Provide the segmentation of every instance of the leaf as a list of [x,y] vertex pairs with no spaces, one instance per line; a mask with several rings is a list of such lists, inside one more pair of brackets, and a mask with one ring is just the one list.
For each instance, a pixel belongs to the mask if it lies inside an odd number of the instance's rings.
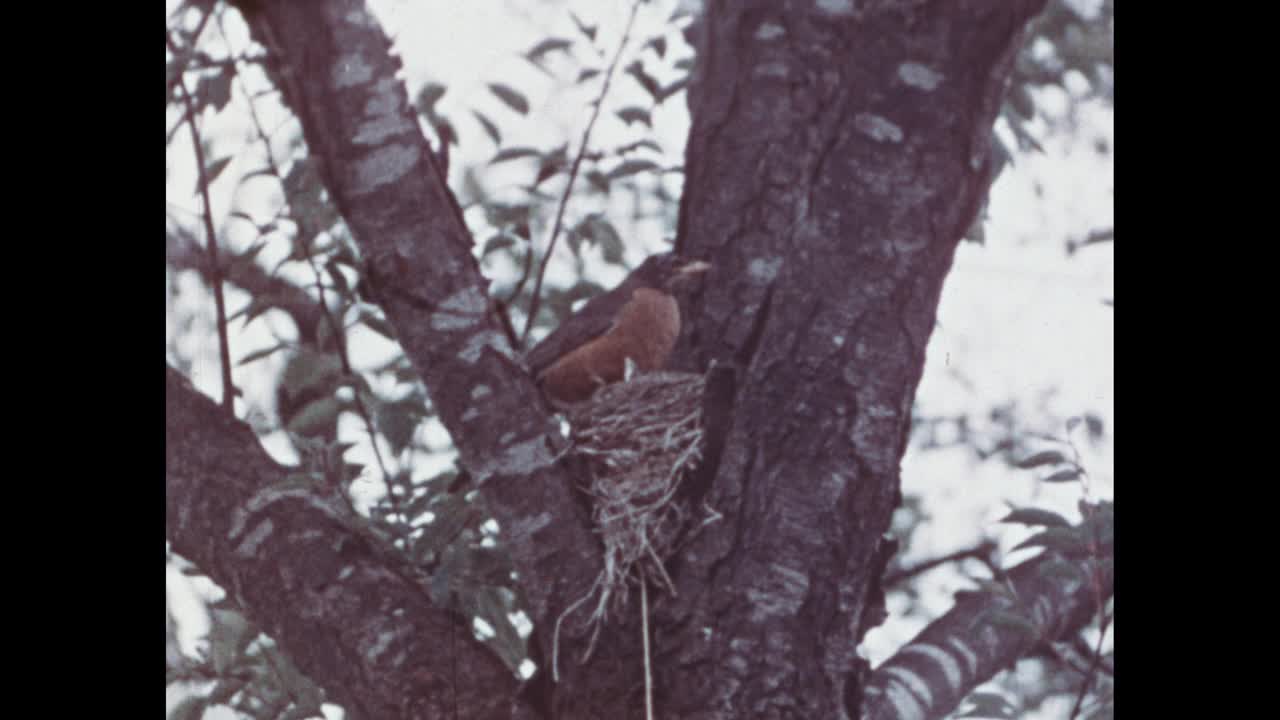
[[343,297],[351,297],[351,288],[345,275],[340,268],[338,262],[334,259],[329,259],[324,266],[334,284],[336,292]]
[[1015,467],[1021,469],[1028,469],[1038,467],[1043,465],[1059,463],[1065,461],[1066,459],[1061,452],[1054,450],[1049,450],[1034,454],[1015,463]]
[[416,108],[422,113],[430,116],[435,114],[434,106],[447,91],[447,87],[441,83],[429,82],[420,90],[416,99],[415,104]]
[[195,107],[197,112],[207,106],[211,106],[217,111],[221,111],[227,104],[231,97],[231,90],[232,74],[228,69],[215,75],[207,75],[202,77],[197,84],[194,93]]
[[608,192],[610,188],[610,183],[608,177],[603,173],[597,169],[592,169],[587,171],[584,178],[596,189],[601,192]]
[[596,68],[586,68],[581,70],[575,83],[579,84],[599,74],[601,71]]
[[553,37],[549,37],[540,42],[524,54],[524,57],[535,64],[540,60],[542,56],[555,51],[566,51],[572,45],[572,41],[563,38]]
[[496,145],[501,145],[501,135],[496,125],[485,116],[478,111],[472,110],[472,114],[474,115],[485,131],[489,135]]
[[597,26],[586,26],[583,22],[576,14],[571,11],[568,13],[579,31],[591,41],[594,42],[596,37],[597,30]]
[[516,240],[510,236],[504,233],[498,233],[488,239],[483,246],[482,257],[486,256],[495,251],[505,249],[514,246]]
[[1079,528],[1067,528],[1051,527],[1036,534],[1015,546],[1013,550],[1039,546],[1060,552],[1068,556],[1078,556],[1088,553],[1088,545]]
[[655,98],[657,103],[661,103],[670,97],[683,90],[687,87],[689,80],[685,77],[670,84],[661,89]]
[[650,160],[644,159],[632,159],[625,160],[607,174],[607,178],[611,181],[639,173],[660,168],[658,164]]
[[244,650],[257,634],[256,630],[243,615],[233,610],[216,609],[210,612],[210,630],[208,634],[209,650],[209,657],[214,670],[219,675],[224,674],[242,658]]
[[516,147],[500,150],[488,163],[492,165],[508,161],[526,157],[542,157],[542,152],[534,148],[528,147]]
[[621,263],[624,251],[622,239],[611,223],[600,214],[592,214],[583,220],[574,230],[593,244],[601,248],[603,258],[608,262],[614,264]]
[[415,401],[403,401],[392,403],[383,403],[376,408],[374,418],[375,426],[385,437],[394,455],[399,455],[411,441],[415,431],[425,415],[425,409]]
[[652,124],[649,111],[639,107],[632,106],[617,111],[617,116],[623,120],[628,126],[635,122],[641,122],[648,127],[652,127]]
[[661,92],[661,87],[657,80],[650,75],[645,71],[641,60],[634,60],[624,71],[637,80],[637,81],[651,97],[657,100]]
[[191,695],[179,702],[174,707],[168,714],[166,720],[200,720],[203,716],[205,708],[208,706],[208,698],[202,695]]
[[1010,89],[1008,96],[1008,101],[1009,105],[1015,113],[1024,119],[1032,121],[1035,117],[1035,104],[1033,99],[1028,90],[1027,86],[1019,84]]
[[1016,710],[1001,696],[994,693],[976,692],[971,694],[966,698],[967,708],[964,712],[957,715],[957,717],[1013,718]]
[[341,404],[335,397],[323,397],[309,403],[290,418],[286,424],[286,430],[300,435],[309,437],[314,436],[330,428],[341,409]]
[[1052,483],[1067,482],[1075,480],[1079,478],[1081,474],[1080,469],[1072,467],[1057,471],[1046,477],[1041,479],[1042,482]]
[[232,156],[226,156],[209,164],[206,168],[205,177],[207,185],[212,185],[219,175],[226,169],[233,158]]
[[1014,523],[1032,526],[1061,527],[1069,527],[1070,523],[1062,516],[1053,512],[1036,508],[1022,508],[1014,510],[998,522],[1005,523]]
[[395,341],[396,337],[394,331],[385,319],[372,311],[364,311],[360,318],[360,322],[370,329],[387,339]]
[[666,42],[665,36],[656,36],[647,42],[644,47],[653,47],[659,58],[665,58]]
[[252,352],[247,355],[238,362],[236,366],[241,366],[269,356],[277,352],[290,346],[286,343],[282,342],[270,347]]
[[512,109],[523,115],[528,113],[529,108],[529,104],[526,98],[522,94],[506,85],[495,83],[488,86],[491,92]]
[[684,70],[688,71],[693,69],[695,61],[695,57],[687,57],[679,60],[674,63],[674,68],[680,70]]
[[457,146],[458,144],[457,134],[449,120],[443,117],[433,117],[431,123],[442,144],[447,144]]
[[534,182],[534,187],[536,187],[548,178],[568,167],[567,144],[551,152],[544,155]]
[[618,154],[625,154],[643,147],[660,154],[663,152],[661,147],[656,141],[649,139],[643,139],[635,142],[620,146],[614,151]]

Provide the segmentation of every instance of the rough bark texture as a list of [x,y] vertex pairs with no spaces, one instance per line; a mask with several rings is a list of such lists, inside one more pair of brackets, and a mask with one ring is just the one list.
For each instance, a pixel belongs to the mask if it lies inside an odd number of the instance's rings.
[[942,284],[956,247],[988,190],[991,129],[1025,24],[1044,2],[712,2],[694,35],[700,63],[688,95],[694,120],[688,147],[679,250],[714,264],[699,305],[689,356],[691,364],[728,363],[740,369],[732,419],[709,501],[727,520],[703,533],[685,555],[678,578],[681,595],[667,611],[683,630],[658,640],[663,717],[855,717],[860,694],[855,647],[884,610],[878,582],[889,550],[881,541],[899,497],[899,464]]
[[310,483],[288,481],[291,470],[276,464],[262,449],[250,427],[230,417],[210,399],[192,388],[175,370],[166,369],[166,535],[174,550],[200,567],[250,613],[255,622],[281,645],[301,670],[327,690],[331,698],[364,718],[501,717],[510,713],[518,682],[494,653],[473,639],[469,620],[432,606],[423,578],[373,536],[359,532],[343,505]]
[[[1012,664],[1041,642],[1063,639],[1077,633],[1098,613],[1098,600],[1112,596],[1114,576],[1108,563],[1095,576],[1094,565],[1079,557],[1070,560],[1055,552],[1047,552],[1008,571],[1007,584],[1011,591],[1006,598],[985,593],[960,593],[953,608],[926,628],[896,654],[876,668],[866,688],[863,716],[866,720],[931,720],[946,717],[973,689]],[[1066,574],[1050,565],[1074,567],[1076,571]],[[1100,550],[1103,555],[1111,555],[1111,547]],[[1025,623],[1007,621],[1010,617],[1022,619]]]
[[[240,3],[254,38],[266,46],[277,64],[275,76],[289,106],[300,120],[311,158],[318,162],[325,185],[361,249],[370,282],[409,359],[422,377],[434,407],[456,443],[462,465],[479,484],[520,576],[529,613],[539,628],[550,628],[564,607],[588,591],[600,559],[600,548],[571,492],[570,477],[555,462],[563,449],[558,430],[534,384],[501,331],[472,251],[473,241],[409,104],[388,39],[363,3],[352,0],[302,3],[284,1]],[[572,648],[586,639],[572,630],[563,640]],[[534,640],[547,652],[551,640],[542,632]]]
[[[1024,24],[1045,0],[810,0],[711,3],[693,31],[700,59],[688,94],[693,115],[678,243],[682,253],[714,262],[679,356],[687,368],[730,367],[737,375],[718,379],[711,471],[696,488],[725,518],[697,533],[670,566],[680,594],[655,598],[653,611],[657,716],[665,718],[857,717],[865,678],[854,648],[883,612],[879,578],[892,547],[882,539],[898,499],[898,467],[943,279],[959,239],[972,222],[989,183],[989,135]],[[576,662],[586,640],[579,622],[566,621],[559,656],[561,682],[547,686],[551,631],[563,609],[585,594],[600,565],[599,547],[572,495],[553,423],[490,310],[467,230],[407,101],[388,42],[368,12],[355,0],[302,2],[241,2],[254,35],[279,61],[277,77],[331,193],[361,248],[380,302],[498,521],[535,621],[549,715],[568,718],[630,718],[643,716],[640,637],[635,615],[605,628],[589,664]],[[306,634],[319,632],[305,604],[248,594],[238,579],[229,585],[290,654],[312,653]],[[263,525],[235,532],[235,545],[191,557],[198,563],[247,564],[214,572],[249,573],[260,563],[279,567],[260,588],[290,588],[287,565],[275,552],[234,555]],[[171,531],[194,531],[191,518],[220,513],[222,526],[198,529],[231,542],[227,527],[251,489],[200,506],[188,480],[171,513]],[[170,466],[181,469],[189,452],[261,489],[268,465],[240,462],[226,467],[191,443],[169,446]],[[393,605],[366,597],[330,634],[380,627]],[[314,675],[342,701],[370,702],[346,685],[378,682],[353,671],[348,675]],[[350,646],[377,659],[392,654],[369,640]],[[383,704],[372,717],[427,717]],[[331,654],[363,668],[362,658],[335,643]],[[342,532],[339,524],[316,517],[311,531]],[[402,686],[388,686],[385,704],[404,699]],[[314,504],[300,496],[287,501],[295,514]],[[472,689],[489,686],[482,673]],[[508,695],[509,684],[487,688]]]

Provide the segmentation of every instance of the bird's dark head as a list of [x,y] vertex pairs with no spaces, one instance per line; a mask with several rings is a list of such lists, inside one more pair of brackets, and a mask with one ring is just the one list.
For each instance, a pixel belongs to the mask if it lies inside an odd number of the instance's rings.
[[634,279],[639,286],[667,290],[679,285],[685,284],[699,277],[711,267],[709,263],[684,257],[673,252],[667,252],[650,256],[633,272],[630,279]]

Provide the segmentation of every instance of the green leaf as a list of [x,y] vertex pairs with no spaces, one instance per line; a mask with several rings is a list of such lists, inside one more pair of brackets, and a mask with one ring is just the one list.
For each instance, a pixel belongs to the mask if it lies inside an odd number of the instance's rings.
[[516,240],[508,234],[502,233],[498,233],[489,238],[484,244],[482,252],[482,257],[486,256],[493,252],[509,248],[515,245]]
[[618,154],[625,154],[643,147],[660,154],[663,152],[661,147],[656,141],[649,139],[642,139],[635,142],[620,146],[614,151]]
[[205,175],[206,181],[208,185],[212,185],[221,173],[226,169],[234,156],[226,156],[209,164],[206,168]]
[[632,106],[621,109],[616,113],[628,126],[635,122],[641,122],[648,127],[652,127],[652,125],[649,111],[639,107]]
[[307,437],[314,436],[328,430],[332,425],[342,408],[340,401],[333,397],[322,397],[307,404],[290,418],[286,425],[286,430]]
[[208,635],[209,649],[209,657],[215,673],[222,675],[239,662],[245,649],[257,634],[256,630],[242,614],[233,610],[215,609],[210,612],[210,630]]
[[441,83],[429,82],[420,90],[415,103],[416,108],[423,114],[431,116],[435,114],[434,106],[447,91],[447,87]]
[[660,104],[672,96],[685,89],[689,81],[687,76],[661,88],[655,98],[656,102]]
[[1011,718],[1015,716],[1015,709],[1001,696],[994,693],[974,692],[965,699],[967,709],[963,712],[955,717]]
[[540,42],[524,54],[524,57],[535,64],[540,60],[542,56],[555,51],[566,51],[572,45],[572,41],[562,38],[554,37],[550,37]]
[[1060,452],[1055,450],[1048,450],[1034,454],[1015,463],[1015,467],[1021,469],[1028,469],[1050,464],[1054,464],[1062,462],[1066,460],[1065,456]]
[[473,110],[471,111],[488,135],[489,135],[496,145],[501,145],[501,135],[496,125],[489,120],[486,116],[477,111]]
[[572,235],[578,235],[589,242],[601,248],[604,259],[611,264],[620,264],[623,257],[624,247],[621,237],[611,223],[602,214],[594,213],[585,218],[576,226]]
[[635,79],[653,99],[657,100],[661,92],[661,87],[657,80],[646,72],[642,60],[635,60],[624,71]]
[[166,720],[199,720],[203,717],[204,711],[209,704],[208,698],[202,695],[191,695],[179,702],[168,714]]
[[375,311],[370,310],[366,310],[361,313],[360,322],[370,329],[387,339],[395,341],[396,337],[394,331],[387,321]]
[[579,31],[591,41],[594,42],[596,37],[597,30],[597,26],[588,26],[570,10],[569,14]]
[[411,441],[415,430],[425,416],[425,409],[415,401],[401,401],[403,402],[383,403],[377,407],[374,418],[375,426],[383,434],[391,448],[393,454],[399,455]]
[[290,346],[286,343],[282,342],[273,346],[255,351],[248,354],[237,363],[237,366],[241,366],[269,356],[277,352]]
[[599,74],[601,71],[595,68],[586,68],[581,70],[575,83],[580,84],[593,77]]
[[215,111],[221,111],[227,104],[231,97],[231,84],[233,75],[230,70],[225,70],[215,75],[204,75],[197,84],[194,93],[195,106],[197,111],[208,105],[214,106]]
[[1046,477],[1041,479],[1042,482],[1053,483],[1074,481],[1080,477],[1081,471],[1077,468],[1072,467],[1060,470],[1053,473]]
[[1016,523],[1026,525],[1037,525],[1049,527],[1069,527],[1070,523],[1065,518],[1058,514],[1050,511],[1034,508],[1020,508],[1012,511],[999,522],[1006,523]]
[[500,150],[488,163],[492,165],[508,161],[526,157],[542,157],[542,152],[534,148],[526,147],[516,147]]
[[333,283],[336,291],[343,297],[350,297],[352,293],[347,278],[340,268],[338,262],[334,259],[329,259],[325,264],[325,269]]
[[563,146],[551,152],[544,155],[534,182],[534,187],[538,186],[543,181],[568,167],[567,146]]
[[639,173],[661,168],[658,164],[650,160],[644,159],[632,159],[625,160],[607,174],[608,179],[611,181]]
[[1015,546],[1013,550],[1039,546],[1060,552],[1067,556],[1078,556],[1087,554],[1089,549],[1088,543],[1079,528],[1070,528],[1050,527],[1036,534]]
[[488,86],[491,92],[512,109],[521,114],[527,114],[530,105],[524,95],[506,85],[495,83]]

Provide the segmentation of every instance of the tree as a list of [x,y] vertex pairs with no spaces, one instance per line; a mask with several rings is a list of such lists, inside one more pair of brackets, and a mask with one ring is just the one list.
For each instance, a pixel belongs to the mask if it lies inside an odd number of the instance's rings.
[[[301,672],[358,717],[641,717],[648,671],[660,717],[943,717],[982,682],[1019,657],[1088,623],[1112,593],[1110,504],[1083,504],[1083,524],[1026,512],[1011,519],[1047,528],[1034,540],[1047,551],[957,604],[890,660],[873,669],[856,654],[859,641],[885,617],[883,579],[896,545],[885,537],[900,499],[899,471],[939,297],[957,245],[974,224],[1003,159],[990,137],[1029,27],[1045,0],[998,3],[710,3],[686,30],[698,57],[687,84],[691,121],[675,247],[715,266],[692,310],[675,366],[709,374],[703,466],[686,482],[721,517],[697,530],[666,565],[675,586],[649,612],[652,667],[645,669],[640,612],[597,625],[561,621],[592,589],[603,558],[576,487],[583,468],[562,460],[566,442],[519,359],[511,310],[539,319],[541,273],[535,266],[528,207],[485,206],[496,233],[486,252],[525,243],[527,276],[508,299],[490,297],[463,209],[448,186],[445,158],[458,133],[434,107],[442,90],[425,89],[414,109],[396,75],[399,65],[379,24],[360,2],[235,2],[261,53],[236,63],[261,63],[301,128],[307,154],[285,170],[271,161],[261,173],[278,179],[288,198],[293,260],[314,272],[306,287],[264,271],[254,260],[261,247],[221,261],[207,198],[204,247],[171,241],[169,261],[251,290],[245,319],[280,309],[295,322],[297,338],[270,351],[294,351],[277,399],[304,462],[291,469],[270,458],[246,424],[234,418],[226,300],[217,298],[224,384],[220,406],[167,367],[167,537],[174,551],[209,575],[273,642],[256,651],[274,668],[282,696],[243,709],[261,716],[314,713],[319,696]],[[428,409],[450,433],[461,469],[422,484],[383,465],[386,499],[365,522],[346,489],[364,469],[352,466],[336,430],[341,412],[354,414],[398,456]],[[347,325],[353,318],[396,339],[407,359],[387,371],[421,379],[427,394],[388,400],[352,369]],[[169,93],[182,121],[194,126],[201,101],[217,105],[227,72],[189,93],[183,78],[201,58],[194,37],[171,30]],[[578,173],[584,154],[537,152],[538,178]],[[618,234],[600,218],[575,224],[565,237],[610,249]],[[533,622],[527,648],[499,622],[518,605]],[[659,102],[673,94],[639,64],[623,68]],[[1080,466],[1059,452],[1026,459],[1027,467],[1057,466],[1078,477]],[[519,91],[497,84],[493,94],[519,112],[529,108]],[[540,670],[528,683],[511,671],[520,649]],[[499,529],[496,548],[476,540],[480,521],[492,516]],[[604,181],[657,169],[625,158]],[[228,163],[201,157],[203,192]],[[258,633],[244,628],[226,643],[241,655]],[[501,636],[487,645],[471,632],[476,616]],[[425,511],[439,517],[425,538],[409,527]],[[438,140],[433,150],[416,121],[421,114]],[[228,699],[254,678],[218,686]],[[245,216],[265,238],[277,224]],[[466,526],[474,542],[456,544]]]

